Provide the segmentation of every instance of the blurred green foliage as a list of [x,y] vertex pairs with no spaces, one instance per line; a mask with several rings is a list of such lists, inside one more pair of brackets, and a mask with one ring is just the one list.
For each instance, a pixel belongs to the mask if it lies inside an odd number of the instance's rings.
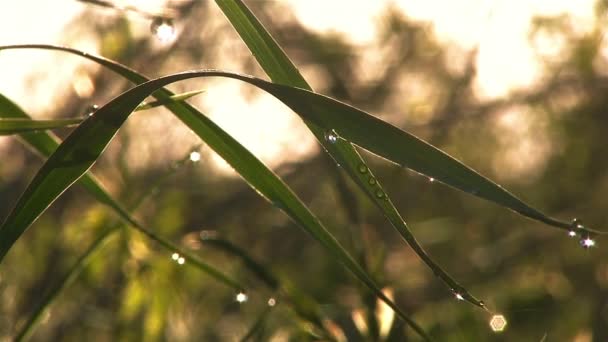
[[[362,50],[343,36],[310,32],[290,16],[276,17],[277,3],[251,2],[252,9],[298,66],[323,76],[314,89],[374,113],[394,113],[386,119],[424,138],[492,178],[499,178],[504,186],[556,218],[582,218],[588,226],[601,229],[606,227],[605,192],[608,188],[607,126],[608,88],[606,55],[602,55],[604,8],[597,6],[598,26],[588,34],[580,34],[565,17],[538,18],[530,35],[549,33],[566,41],[561,58],[546,61],[547,76],[539,85],[515,92],[503,99],[484,101],[474,97],[475,51],[467,55],[460,68],[447,55],[452,46],[440,46],[427,24],[411,21],[389,7],[382,21],[379,37],[385,51],[372,83],[361,77]],[[77,279],[56,299],[34,335],[34,340],[239,340],[257,323],[261,327],[250,335],[261,340],[298,340],[311,338],[311,329],[234,256],[212,247],[199,238],[202,231],[209,231],[243,249],[283,281],[294,285],[321,305],[328,331],[339,330],[348,340],[364,340],[352,316],[359,309],[367,319],[369,339],[379,336],[373,314],[376,303],[344,269],[287,218],[238,179],[209,172],[209,166],[201,163],[184,167],[137,211],[137,217],[159,229],[157,233],[197,251],[206,261],[251,287],[247,303],[237,304],[234,292],[186,265],[180,265],[136,232],[121,228],[95,256]],[[489,314],[455,299],[420,261],[369,202],[323,153],[276,170],[342,242],[352,250],[361,250],[367,267],[379,283],[394,290],[396,302],[439,341],[608,341],[608,262],[601,238],[597,247],[585,250],[563,233],[430,181],[369,155],[368,160],[423,246],[446,270],[510,322],[501,335],[489,330]],[[0,331],[10,336],[27,318],[44,293],[57,282],[99,233],[117,219],[76,187],[62,196],[15,245],[0,268]],[[239,39],[211,3],[194,1],[182,3],[181,33],[170,49],[155,49],[149,38],[135,38],[129,30],[128,17],[118,14],[90,20],[99,9],[93,6],[72,24],[76,32],[91,24],[101,44],[101,53],[151,76],[198,67],[202,59],[207,66],[223,67],[217,48]],[[123,202],[130,202],[170,168],[171,160],[143,168],[132,168],[126,153],[116,153],[95,168]],[[40,165],[38,158],[19,144],[12,144],[0,165],[0,171],[11,169],[11,156],[26,158],[16,176],[0,180],[0,217],[4,217]],[[95,75],[96,101],[109,98],[126,86],[115,76],[100,70]],[[92,102],[73,96],[56,105],[58,117],[78,116]],[[508,110],[522,114],[528,130],[519,135],[497,124]],[[240,44],[235,55],[243,73],[264,76]],[[432,94],[419,100],[408,96],[401,84],[422,81]],[[544,153],[514,148],[522,139],[551,146]],[[504,160],[539,158],[543,160],[524,172]],[[393,340],[417,340],[397,321],[391,334]],[[126,146],[142,143],[134,131],[122,130],[119,141]],[[266,314],[268,297],[276,297],[277,305]]]

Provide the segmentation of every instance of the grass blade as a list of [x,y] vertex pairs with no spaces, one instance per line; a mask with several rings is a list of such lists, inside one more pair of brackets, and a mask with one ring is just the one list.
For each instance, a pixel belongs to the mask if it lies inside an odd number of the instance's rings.
[[11,135],[34,131],[53,129],[68,127],[76,125],[80,123],[83,119],[61,119],[39,120],[35,120],[19,118],[0,118],[0,135]]
[[[35,120],[30,118],[16,117],[4,117],[0,112],[0,135],[11,135],[37,131],[69,127],[79,124],[86,118],[60,119]],[[198,90],[175,95],[174,95],[166,99],[154,101],[147,103],[141,103],[134,111],[140,111],[154,108],[166,105],[172,102],[184,101],[192,97],[204,92],[204,90]]]
[[[62,193],[87,171],[93,164],[130,114],[145,98],[164,86],[177,81],[198,77],[220,76],[246,80],[255,85],[253,78],[217,71],[200,71],[180,73],[146,82],[125,92],[100,108],[73,131],[51,156],[34,178],[0,229],[0,258],[4,256],[13,243],[34,220]],[[231,141],[230,145],[217,146],[224,151],[228,149],[240,153],[226,156],[228,161],[250,184],[270,201],[279,207],[326,248],[335,258],[341,262],[361,281],[378,296],[386,302],[424,338],[430,340],[423,330],[389,299],[381,291],[371,278],[286,185],[258,160],[232,138],[218,128],[219,131],[211,132],[218,138]],[[203,116],[197,118],[200,125]],[[167,106],[181,105],[173,103]],[[223,136],[217,137],[219,132]]]
[[[327,140],[327,127],[303,116],[304,122],[329,154],[342,168],[377,207],[428,267],[453,291],[460,294],[467,301],[481,307],[483,303],[470,294],[464,287],[459,284],[431,258],[417,241],[402,217],[384,190],[382,185],[350,142],[345,140]],[[238,0],[216,0],[216,2],[248,47],[260,65],[274,82],[313,91],[295,66],[269,33],[242,1]],[[331,115],[332,113],[324,112],[323,115]],[[374,186],[369,186],[372,181]]]

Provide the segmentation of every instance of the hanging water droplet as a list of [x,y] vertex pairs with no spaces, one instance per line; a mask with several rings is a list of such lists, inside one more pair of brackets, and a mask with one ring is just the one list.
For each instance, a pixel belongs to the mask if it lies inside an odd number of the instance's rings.
[[370,177],[368,181],[369,184],[371,185],[375,185],[376,183],[376,182],[375,178],[371,177]]
[[377,190],[375,194],[376,194],[376,197],[380,199],[384,197],[385,195],[383,191],[379,189],[380,190]]
[[433,182],[436,180],[432,177],[430,177],[429,180],[429,182]]
[[99,108],[97,105],[94,104],[86,108],[84,114],[87,116],[93,116],[94,114]]
[[480,306],[485,308],[485,304],[484,301],[480,301],[478,302],[479,306]]
[[239,292],[235,297],[236,301],[240,303],[243,303],[247,301],[248,300],[248,296],[243,292]]
[[359,172],[363,174],[367,173],[368,169],[366,165],[362,164],[360,164],[358,168]]
[[569,236],[572,237],[576,237],[577,235],[577,234],[574,230],[570,230],[568,233]]
[[167,18],[157,17],[153,19],[150,27],[151,31],[161,43],[170,43],[175,39],[176,35],[176,31],[172,20]]
[[177,261],[179,258],[180,257],[178,253],[173,253],[171,257],[174,261]]
[[333,130],[328,130],[325,134],[325,140],[328,142],[332,144],[337,142],[338,138],[338,137],[337,133]]
[[200,161],[201,157],[200,153],[196,151],[192,151],[190,154],[189,159],[194,163]]
[[180,265],[183,265],[185,263],[185,259],[184,257],[180,257],[177,259],[177,263]]
[[456,292],[455,291],[454,295],[457,300],[463,301],[464,299],[464,298],[460,293]]
[[576,218],[575,217],[572,221],[571,226],[572,229],[583,229],[585,228],[582,222],[583,221]]
[[269,298],[267,302],[268,306],[273,307],[276,305],[276,301],[275,299],[271,297],[272,298]]
[[583,248],[587,249],[595,246],[595,240],[594,240],[590,237],[588,236],[580,240],[580,243]]

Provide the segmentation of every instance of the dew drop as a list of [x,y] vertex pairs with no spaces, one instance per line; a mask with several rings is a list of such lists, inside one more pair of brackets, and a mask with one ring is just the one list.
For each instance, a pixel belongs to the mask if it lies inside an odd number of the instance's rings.
[[384,197],[385,195],[383,191],[381,190],[377,190],[375,194],[376,194],[376,197],[380,199]]
[[362,164],[360,164],[358,168],[359,172],[363,174],[364,174],[368,172],[368,169],[366,165]]
[[325,133],[325,140],[330,143],[333,144],[337,142],[338,138],[338,137],[337,133],[333,130],[330,130]]
[[158,17],[153,19],[150,29],[151,31],[161,43],[170,43],[175,39],[176,35],[176,31],[172,20],[166,18]]
[[269,298],[267,302],[268,306],[273,307],[276,305],[276,301],[275,298],[271,298],[273,297]]
[[570,230],[568,233],[569,236],[572,237],[576,237],[577,235],[577,234],[574,230]]
[[499,314],[492,316],[491,320],[490,320],[489,324],[491,328],[494,332],[500,332],[504,331],[508,323],[506,319],[503,315]]
[[460,293],[456,292],[455,291],[454,295],[457,300],[462,301],[464,300],[464,298]]
[[185,263],[185,259],[184,257],[180,257],[177,259],[177,263],[180,265],[183,265]]
[[429,180],[429,182],[433,182],[436,180],[432,177],[430,177]]
[[239,292],[235,297],[236,301],[240,303],[243,303],[247,301],[248,300],[248,296],[243,292]]
[[375,178],[371,177],[370,177],[368,181],[369,184],[371,185],[375,185],[376,183],[376,182]]
[[580,243],[583,248],[587,249],[595,246],[596,243],[595,240],[594,240],[588,236],[580,240]]
[[571,225],[571,229],[573,230],[578,229],[583,229],[585,228],[581,220],[574,218],[572,221]]
[[190,154],[189,159],[194,163],[200,161],[201,157],[200,153],[196,151],[192,151]]
[[179,258],[180,257],[178,253],[173,253],[171,257],[174,261],[177,261]]
[[84,114],[87,116],[93,116],[94,114],[99,108],[97,105],[94,104],[86,108]]

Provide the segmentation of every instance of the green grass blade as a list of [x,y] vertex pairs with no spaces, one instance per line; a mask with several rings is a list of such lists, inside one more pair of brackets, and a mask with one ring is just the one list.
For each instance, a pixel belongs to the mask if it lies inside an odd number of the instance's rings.
[[0,118],[0,135],[11,135],[34,131],[53,129],[68,127],[76,125],[80,123],[83,119],[61,119],[39,120],[33,120],[21,118]]
[[[377,207],[429,268],[453,291],[462,295],[465,300],[478,306],[483,306],[481,301],[472,296],[465,288],[460,285],[429,256],[418,242],[384,190],[382,185],[350,142],[343,140],[338,140],[332,143],[326,139],[327,128],[303,116],[304,121],[311,131],[329,154],[342,168]],[[253,55],[274,83],[287,85],[312,91],[312,89],[299,72],[295,66],[269,33],[241,0],[216,0],[216,2],[251,51]],[[322,115],[332,115],[325,111]],[[370,186],[370,178],[374,184]]]
[[[0,135],[12,135],[45,130],[70,127],[80,124],[85,118],[58,119],[36,120],[28,118],[16,117],[4,117],[0,112]],[[139,111],[146,110],[166,105],[172,102],[184,101],[192,97],[204,92],[204,90],[198,90],[175,95],[174,95],[166,99],[154,101],[147,103],[141,103],[134,111]]]
[[[165,248],[173,252],[177,252],[181,255],[193,265],[217,280],[232,288],[239,290],[243,289],[243,286],[223,274],[211,266],[204,263],[200,259],[167,240],[157,235],[134,220],[122,206],[116,201],[105,191],[100,183],[92,174],[86,173],[79,181],[94,197],[98,201],[110,207],[120,216],[122,220],[141,232],[149,238],[155,241]],[[56,150],[60,139],[46,132],[30,132],[19,135],[21,139],[43,157],[48,157]],[[30,118],[22,109],[13,102],[0,93],[0,116],[14,118]],[[4,227],[6,220],[0,228],[0,238],[5,236]],[[0,246],[7,243],[4,238],[0,242]],[[2,251],[1,261],[6,251]],[[6,245],[10,248],[11,243]]]
[[[34,178],[0,229],[0,258],[4,256],[13,243],[34,220],[63,192],[90,168],[130,114],[145,98],[159,89],[171,83],[196,77],[221,76],[247,80],[254,85],[253,78],[217,71],[201,71],[180,73],[146,82],[122,94],[100,108],[73,131],[51,156]],[[214,134],[214,138],[223,140],[224,146],[217,146],[222,151],[233,151],[224,157],[250,184],[270,201],[279,207],[326,248],[335,258],[341,262],[360,280],[414,328],[417,333],[429,340],[424,331],[387,297],[381,291],[371,278],[286,185],[258,160],[232,138],[218,128],[215,132],[204,126],[202,116],[191,118],[209,133]],[[179,105],[173,102],[169,107]],[[206,141],[211,146],[209,136]],[[224,141],[229,141],[231,145],[226,145]]]

